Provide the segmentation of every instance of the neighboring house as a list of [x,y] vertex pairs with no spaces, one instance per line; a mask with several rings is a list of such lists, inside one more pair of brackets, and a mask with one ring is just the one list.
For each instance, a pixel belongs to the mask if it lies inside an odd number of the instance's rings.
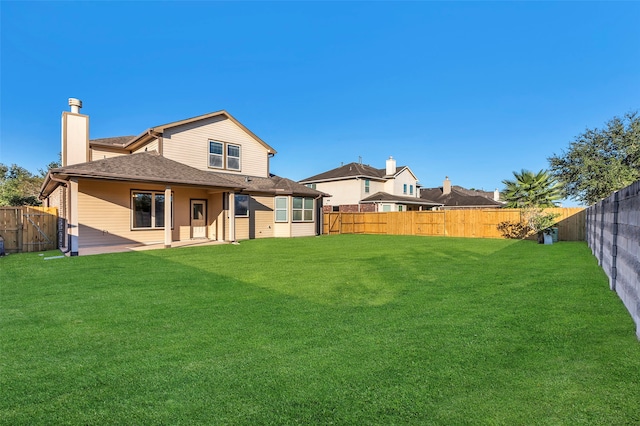
[[67,236],[61,237],[61,246],[73,255],[89,252],[112,251],[114,247],[123,247],[145,244],[162,244],[169,248],[173,242],[204,239],[230,242],[249,238],[312,236],[321,233],[321,209],[324,193],[269,173],[269,159],[277,152],[224,110],[150,128],[139,135],[89,140],[89,117],[80,113],[81,101],[70,98],[71,112],[62,112],[62,167],[50,170],[45,179],[40,194],[46,205],[59,207],[59,216],[66,221]]
[[321,191],[332,194],[332,196],[324,199],[324,211],[359,212],[404,211],[426,210],[443,204],[420,198],[419,184],[418,180],[409,167],[405,166],[396,167],[396,161],[390,156],[386,163],[386,168],[380,169],[359,163],[350,163],[317,175],[299,181],[300,183]]
[[504,205],[499,200],[500,195],[497,189],[493,192],[466,189],[459,186],[452,186],[448,177],[446,177],[442,187],[434,188],[421,188],[420,197],[426,200],[433,200],[442,203],[441,209],[458,208],[499,208]]

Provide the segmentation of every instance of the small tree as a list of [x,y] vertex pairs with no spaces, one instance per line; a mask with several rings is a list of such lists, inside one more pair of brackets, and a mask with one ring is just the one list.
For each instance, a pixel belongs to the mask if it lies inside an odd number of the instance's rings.
[[513,172],[514,180],[502,180],[505,187],[503,191],[507,207],[521,208],[521,222],[504,221],[499,224],[497,229],[507,238],[524,238],[534,233],[538,235],[538,241],[543,242],[544,232],[550,229],[555,223],[555,219],[560,215],[552,213],[545,214],[543,208],[556,207],[557,201],[563,196],[559,185],[551,175],[542,169],[536,173],[524,169],[519,172]]
[[514,178],[513,180],[506,179],[501,182],[506,186],[503,190],[503,197],[506,202],[506,207],[515,208],[540,207],[555,207],[558,200],[562,199],[562,192],[559,185],[556,181],[549,173],[542,169],[536,173],[524,169],[519,172],[513,172]]
[[623,118],[615,117],[607,123],[604,129],[588,129],[583,133],[577,136],[570,144],[568,150],[560,155],[555,154],[548,159],[551,171],[561,184],[565,193],[571,198],[589,205],[595,203],[608,196],[613,192],[623,188],[640,179],[640,117],[637,112],[626,114]]

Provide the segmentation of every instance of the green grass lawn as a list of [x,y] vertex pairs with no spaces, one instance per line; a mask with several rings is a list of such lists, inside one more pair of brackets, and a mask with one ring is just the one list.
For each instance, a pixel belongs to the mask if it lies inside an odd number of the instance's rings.
[[635,326],[584,242],[544,246],[528,241],[348,235],[313,238],[253,240],[239,244],[45,260],[37,254],[13,255],[0,259],[0,424],[381,424],[498,424],[511,425],[640,424],[640,344],[635,337]]

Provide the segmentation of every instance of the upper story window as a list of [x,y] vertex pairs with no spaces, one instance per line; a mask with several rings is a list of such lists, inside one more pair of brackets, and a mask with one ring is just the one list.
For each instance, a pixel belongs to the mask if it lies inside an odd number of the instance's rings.
[[224,169],[239,171],[241,170],[241,147],[238,145],[209,140],[209,167],[213,168]]
[[240,146],[228,144],[227,147],[227,168],[233,170],[240,170]]
[[316,189],[316,184],[314,183],[310,184],[306,184],[305,186],[313,189]]
[[364,182],[364,191],[365,193],[369,193],[370,191],[370,180],[368,179],[367,178]]
[[209,167],[218,168],[223,168],[224,161],[223,150],[223,143],[213,141],[209,141]]
[[404,184],[403,187],[403,194],[407,194],[407,184]]
[[409,194],[412,195],[413,195],[414,191],[414,189],[413,185],[410,185],[409,188]]

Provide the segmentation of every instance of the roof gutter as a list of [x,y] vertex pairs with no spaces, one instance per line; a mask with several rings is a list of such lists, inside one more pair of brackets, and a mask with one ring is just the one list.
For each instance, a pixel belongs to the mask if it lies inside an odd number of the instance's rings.
[[67,187],[68,183],[68,181],[58,178],[54,177],[51,173],[52,172],[48,172],[46,177],[42,185],[42,188],[38,196],[39,199],[42,200],[46,198],[43,194],[44,191],[50,181],[56,182],[66,187]]
[[[68,189],[68,181],[55,177],[49,171],[46,177],[42,187],[45,188],[51,180],[52,181],[58,183]],[[68,241],[66,245],[65,251],[60,248],[61,254],[68,254],[71,250],[71,235],[68,235]],[[39,199],[44,199],[43,193],[44,189],[39,193]],[[71,204],[70,203],[67,207],[69,210],[68,214],[70,215]]]

